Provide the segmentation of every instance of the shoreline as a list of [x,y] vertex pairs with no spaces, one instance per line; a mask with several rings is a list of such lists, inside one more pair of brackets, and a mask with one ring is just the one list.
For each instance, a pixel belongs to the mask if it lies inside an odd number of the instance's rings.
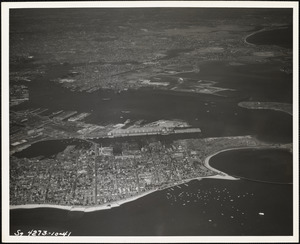
[[147,191],[143,193],[129,198],[116,201],[99,205],[93,206],[67,206],[63,205],[47,204],[29,204],[17,205],[13,205],[9,206],[10,210],[24,209],[45,208],[53,208],[71,211],[94,212],[93,211],[105,210],[120,206],[125,203],[133,201],[143,197],[156,191],[158,190],[156,189],[152,189],[154,190]]
[[244,43],[245,43],[251,46],[257,46],[257,44],[251,43],[246,40],[251,36],[261,32],[276,30],[281,29],[285,29],[286,27],[279,26],[275,27],[271,26],[272,27],[263,27],[262,29],[255,31],[252,33],[251,33],[244,37]]
[[206,157],[204,161],[204,164],[207,168],[216,173],[216,175],[194,177],[196,178],[185,179],[181,181],[165,187],[159,188],[154,189],[132,197],[125,199],[95,206],[69,206],[50,204],[32,204],[14,205],[10,205],[9,208],[11,210],[24,209],[47,208],[54,208],[63,210],[74,211],[91,212],[103,210],[107,210],[112,208],[121,206],[121,205],[138,199],[155,192],[164,190],[173,187],[187,183],[194,180],[211,179],[235,180],[241,180],[238,178],[236,178],[216,169],[209,165],[209,160],[216,155],[223,152],[227,151],[247,149],[286,149],[288,148],[279,147],[272,145],[266,145],[262,146],[239,147],[223,149],[212,154]]
[[[201,180],[205,178],[219,179],[236,180],[236,178],[234,178],[228,175],[225,175],[225,176],[217,174],[218,175],[206,176],[201,176],[193,178],[187,179],[182,180],[181,182],[175,183],[172,185],[161,188],[161,189],[157,188],[143,193],[139,195],[133,196],[129,198],[104,204],[93,206],[69,206],[50,204],[29,204],[15,205],[11,205],[9,206],[10,210],[25,209],[46,208],[52,208],[71,211],[93,212],[95,211],[106,210],[116,207],[118,207],[126,203],[137,200],[138,199],[155,192],[178,186],[189,182],[195,180]],[[213,171],[216,172],[216,170]],[[224,174],[226,173],[221,173]]]
[[251,46],[255,46],[257,45],[253,43],[249,43],[247,40],[249,37],[258,33],[265,31],[267,31],[267,30],[266,26],[265,28],[263,28],[259,30],[253,32],[244,37],[244,43],[249,45]]
[[[284,146],[279,147],[275,145],[263,145],[261,146],[248,146],[231,148],[223,149],[212,154],[205,158],[205,162],[204,163],[206,167],[213,171],[219,173],[217,174],[221,174],[219,178],[233,180],[238,180],[241,178],[236,178],[225,173],[212,167],[209,163],[209,161],[210,159],[218,154],[228,151],[237,150],[254,149],[261,150],[268,149],[287,150],[291,152],[289,153],[292,153],[290,148],[288,147],[282,147]],[[288,145],[287,143],[286,145]]]

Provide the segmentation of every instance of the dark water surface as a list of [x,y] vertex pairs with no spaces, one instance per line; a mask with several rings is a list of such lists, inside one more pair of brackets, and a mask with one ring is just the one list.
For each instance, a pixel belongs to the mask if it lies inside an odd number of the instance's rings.
[[82,140],[72,139],[66,139],[64,140],[51,140],[41,141],[33,144],[29,147],[19,152],[14,153],[13,156],[15,156],[19,158],[32,158],[40,156],[42,156],[46,158],[54,156],[60,152],[64,151],[68,145],[83,146],[88,145],[88,143]]
[[250,36],[247,38],[247,42],[258,45],[275,45],[286,48],[291,49],[293,48],[293,30],[292,25],[288,27],[272,30],[259,32],[255,34]]
[[288,150],[270,149],[240,149],[238,150],[226,151],[218,154],[211,158],[209,162],[211,166],[228,174],[233,176],[245,178],[251,180],[270,182],[279,183],[293,183],[293,163],[292,154]]

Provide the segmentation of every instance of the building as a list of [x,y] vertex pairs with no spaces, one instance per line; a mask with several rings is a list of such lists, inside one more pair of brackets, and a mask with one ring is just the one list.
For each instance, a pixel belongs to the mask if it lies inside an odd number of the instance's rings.
[[122,128],[115,129],[109,132],[108,131],[108,136],[111,137],[117,137],[130,136],[149,135],[164,134],[168,134],[173,132],[173,128],[161,127],[141,127],[139,128],[134,128],[120,129]]

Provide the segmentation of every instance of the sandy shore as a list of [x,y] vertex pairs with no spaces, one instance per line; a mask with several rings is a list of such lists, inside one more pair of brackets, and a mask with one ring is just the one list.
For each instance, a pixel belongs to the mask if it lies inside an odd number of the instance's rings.
[[[275,145],[262,145],[260,146],[249,146],[239,147],[224,149],[214,153],[209,156],[205,158],[205,162],[204,163],[206,167],[213,171],[219,173],[214,178],[227,179],[230,180],[237,180],[240,178],[236,178],[229,175],[210,166],[209,164],[209,160],[214,156],[218,154],[223,152],[235,150],[250,149],[289,149],[289,147],[279,147]],[[211,177],[209,178],[213,178],[213,177]]]
[[74,211],[90,212],[103,210],[107,210],[112,208],[121,206],[121,205],[129,202],[134,201],[147,195],[157,191],[161,191],[169,188],[178,186],[182,184],[187,183],[193,180],[200,180],[206,178],[227,179],[233,180],[232,179],[236,180],[236,179],[227,175],[225,176],[219,175],[215,175],[213,176],[206,176],[193,178],[184,180],[178,183],[174,183],[174,185],[172,185],[159,189],[154,189],[150,191],[148,191],[142,194],[125,199],[100,205],[94,206],[69,206],[50,204],[31,204],[15,205],[11,205],[9,210],[24,209],[45,208],[54,208],[63,210]]
[[[183,184],[187,183],[193,180],[201,180],[205,178],[221,179],[236,180],[236,178],[234,178],[221,172],[221,173],[225,175],[202,176],[183,180],[177,183],[172,184],[174,185],[167,186],[163,188],[158,189],[154,189],[150,191],[145,192],[142,194],[125,199],[100,205],[94,206],[69,206],[50,204],[33,204],[15,205],[11,205],[9,210],[24,209],[45,208],[53,208],[71,211],[77,211],[90,212],[103,210],[107,210],[112,208],[121,206],[121,205],[129,202],[134,201],[147,195],[157,191],[161,191],[169,188],[179,186]],[[210,167],[212,170],[219,173],[221,171],[218,171]]]
[[256,33],[262,32],[267,30],[267,28],[263,28],[263,29],[253,32],[248,35],[244,37],[244,43],[245,43],[251,46],[257,46],[255,44],[247,42],[247,38],[248,38],[253,35],[258,34]]
[[234,180],[238,180],[238,178],[235,178],[225,173],[214,168],[209,165],[209,160],[214,156],[220,153],[231,150],[235,150],[239,148],[232,148],[230,149],[226,149],[222,150],[210,155],[211,156],[206,157],[204,163],[207,168],[217,173],[218,174],[213,177],[216,178],[221,179]]
[[125,203],[133,201],[143,197],[156,191],[157,191],[157,189],[153,189],[153,190],[145,192],[141,194],[125,199],[124,199],[117,201],[99,205],[95,206],[69,206],[50,204],[32,204],[16,205],[12,205],[10,206],[10,210],[19,209],[24,209],[43,208],[53,208],[65,210],[74,211],[92,212],[94,211],[105,210],[110,209],[114,207],[117,207]]
[[254,46],[256,46],[256,44],[251,43],[247,42],[247,38],[258,33],[267,31],[271,31],[280,29],[284,29],[286,27],[275,26],[273,27],[266,27],[259,30],[255,31],[251,33],[245,37],[244,38],[244,42],[249,45]]

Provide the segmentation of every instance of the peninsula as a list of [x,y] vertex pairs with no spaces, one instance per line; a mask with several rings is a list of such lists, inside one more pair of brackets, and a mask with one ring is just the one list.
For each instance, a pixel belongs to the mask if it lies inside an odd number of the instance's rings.
[[139,149],[130,147],[127,143],[122,144],[122,154],[114,153],[114,147],[103,147],[96,143],[92,143],[88,149],[81,149],[71,145],[53,158],[44,158],[38,157],[29,159],[12,157],[10,190],[11,194],[11,208],[55,207],[77,211],[91,211],[112,208],[144,196],[155,191],[175,186],[196,179],[209,178],[236,179],[209,166],[209,159],[216,154],[225,150],[254,147],[291,148],[291,144],[285,145],[266,144],[251,136],[238,136],[234,137],[187,139],[177,140],[168,145],[155,140]]

